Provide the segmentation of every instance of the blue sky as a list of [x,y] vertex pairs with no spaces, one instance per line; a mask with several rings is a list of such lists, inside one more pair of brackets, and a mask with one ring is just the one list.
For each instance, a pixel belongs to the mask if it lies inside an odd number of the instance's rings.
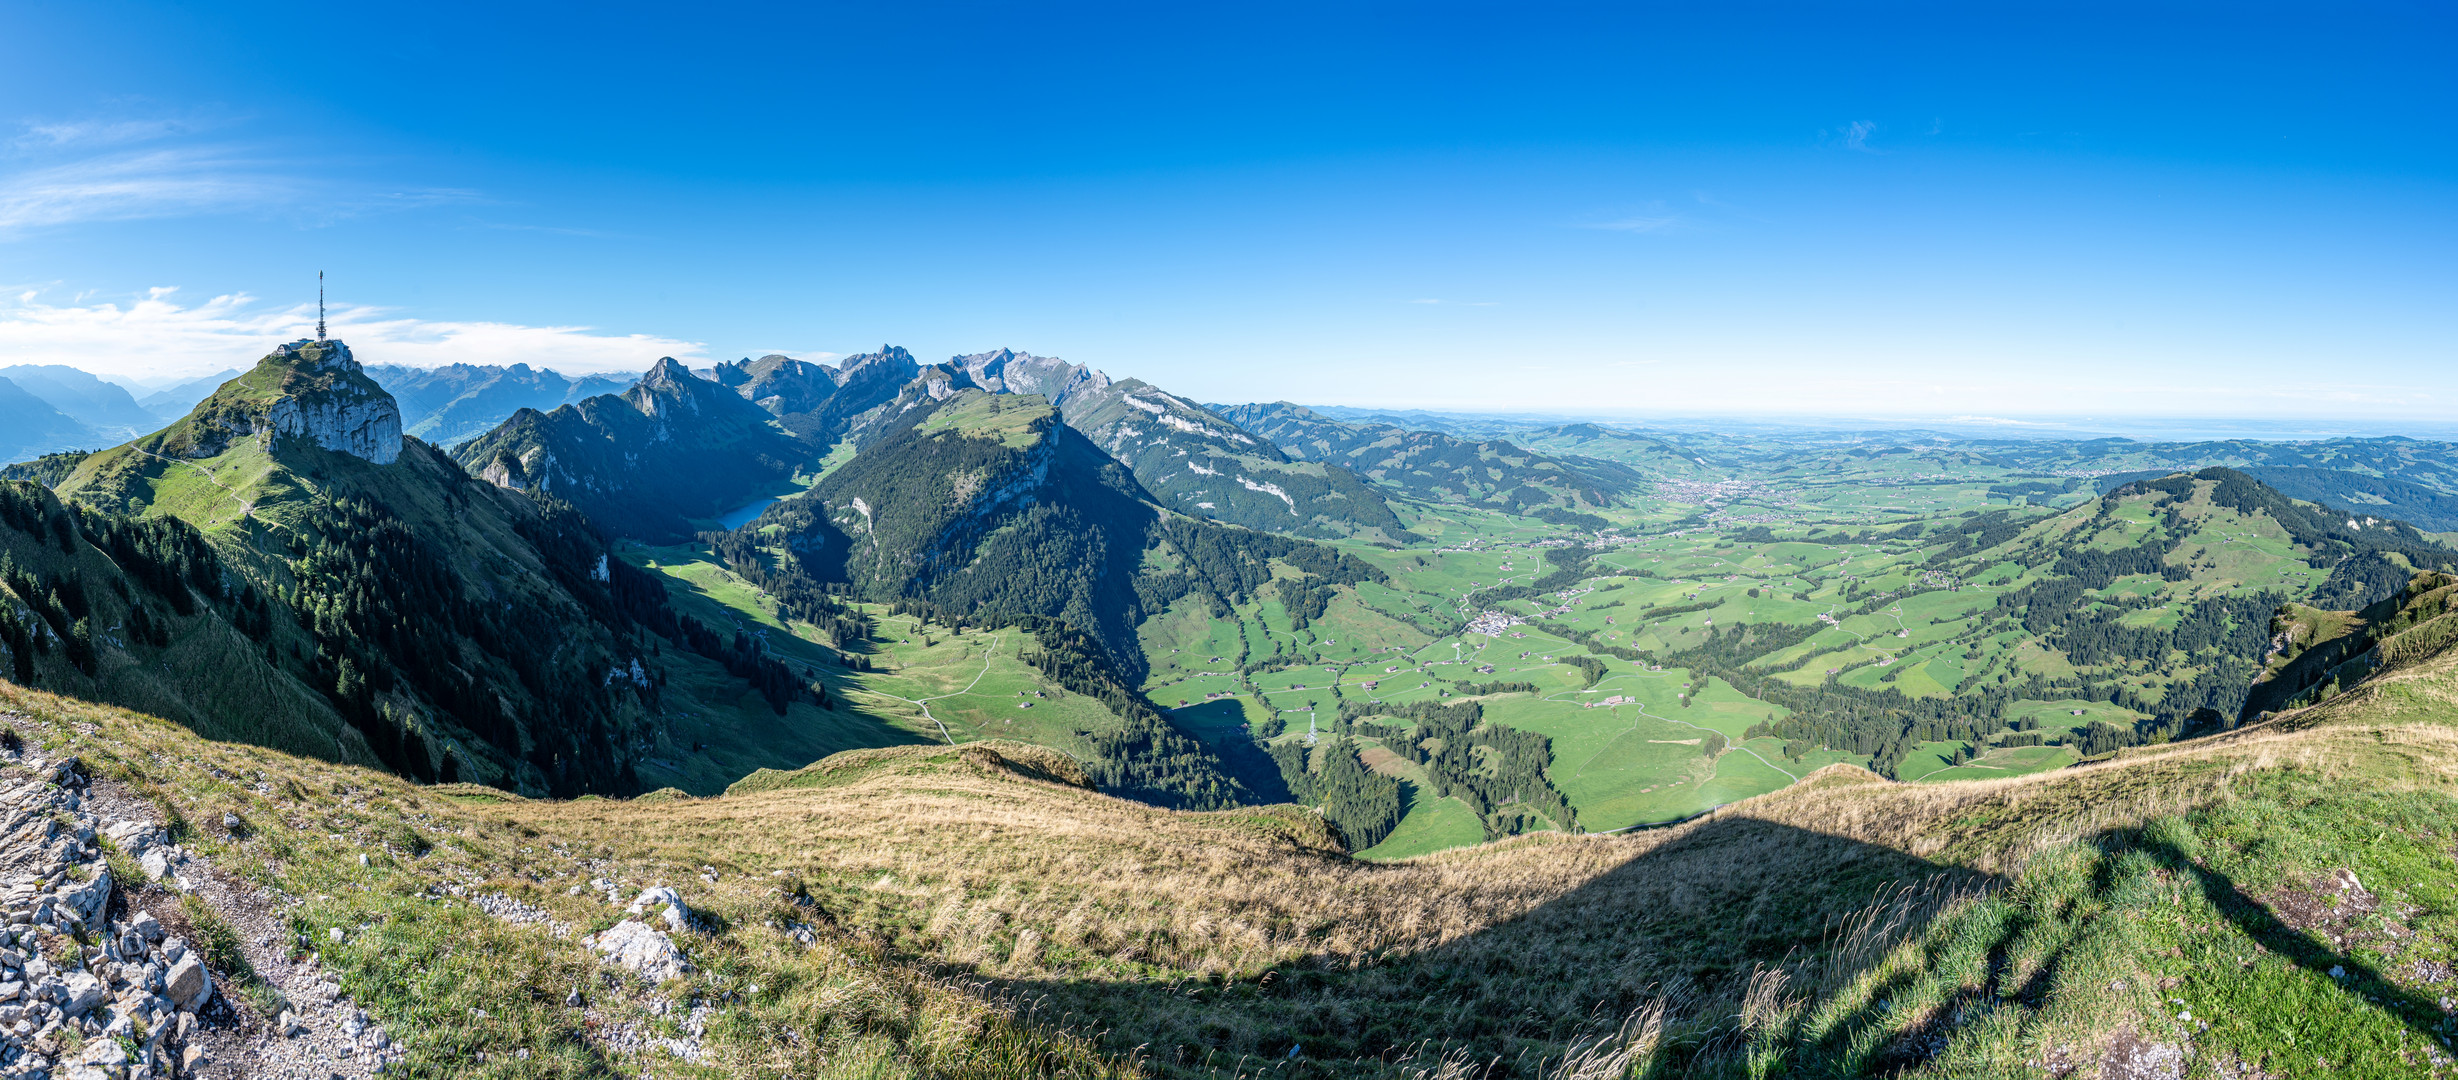
[[635,369],[668,352],[703,362],[776,351],[817,358],[900,343],[926,359],[1005,345],[1091,364],[1203,399],[1623,414],[2090,415],[2449,418],[2458,327],[2458,22],[2436,5],[1147,5],[650,6],[17,3],[0,52],[0,359],[163,376],[243,364],[298,328],[319,267],[333,273],[341,326],[369,362],[533,362],[566,368]]

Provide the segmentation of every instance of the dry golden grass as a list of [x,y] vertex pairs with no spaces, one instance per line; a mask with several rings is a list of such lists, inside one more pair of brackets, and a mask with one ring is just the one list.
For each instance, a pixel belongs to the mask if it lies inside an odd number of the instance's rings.
[[[2458,665],[2442,659],[2379,677],[2338,700],[2221,737],[2128,751],[2110,762],[2010,779],[1898,785],[1845,765],[1684,826],[1602,838],[1542,834],[1385,865],[1352,861],[1331,845],[1318,819],[1287,807],[1204,813],[1169,811],[1092,793],[1064,757],[1016,744],[862,750],[719,797],[535,802],[476,788],[417,789],[388,776],[195,737],[151,718],[0,687],[0,705],[53,719],[67,747],[101,760],[195,822],[230,812],[292,826],[245,842],[220,842],[221,855],[292,895],[341,894],[365,845],[425,836],[431,855],[390,855],[370,869],[371,894],[302,913],[303,924],[375,918],[418,926],[429,885],[503,893],[584,930],[611,917],[595,880],[678,886],[715,927],[691,943],[706,972],[689,992],[732,1003],[731,1021],[711,1029],[725,1067],[821,1070],[859,1060],[898,1070],[980,1074],[1238,1071],[1302,1047],[1305,1059],[1438,1074],[1462,1061],[1517,1061],[1505,1073],[1576,1072],[1666,1032],[1667,1001],[1684,1017],[1743,1031],[1780,996],[1767,971],[1788,971],[1805,993],[1846,983],[1911,936],[1951,897],[1989,891],[2074,841],[2224,801],[2251,774],[2290,769],[2367,788],[2458,789]],[[539,931],[478,923],[506,954],[556,978],[572,963]],[[532,1042],[559,1027],[550,994],[534,1015],[486,1036],[498,1049]],[[369,958],[365,985],[384,993],[382,960]]]
[[1559,1048],[1667,994],[1726,998],[1737,1010],[1756,966],[1828,947],[1835,929],[1901,884],[1990,889],[2046,850],[2214,803],[2248,772],[2291,767],[2391,784],[2451,788],[2458,779],[2458,675],[2439,662],[2389,676],[2325,705],[2224,736],[2136,750],[2091,766],[2001,780],[1898,785],[1845,765],[1679,828],[1599,838],[1543,834],[1391,864],[1356,863],[1331,850],[1312,823],[1281,811],[1174,812],[1098,795],[1063,782],[1022,747],[899,748],[846,759],[813,786],[644,805],[602,801],[505,804],[483,810],[561,836],[598,838],[617,864],[678,874],[705,863],[745,889],[796,882],[829,918],[889,951],[1109,1028],[1113,1047],[1209,1046],[1219,1055],[1280,1055],[1310,1028],[1309,1048],[1368,1057],[1408,1050],[1416,1038],[1474,1037],[1484,1049]]

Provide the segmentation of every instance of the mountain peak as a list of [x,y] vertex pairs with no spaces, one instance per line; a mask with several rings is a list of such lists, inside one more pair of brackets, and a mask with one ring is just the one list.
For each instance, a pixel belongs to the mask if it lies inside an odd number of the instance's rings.
[[641,378],[642,385],[660,389],[674,388],[684,380],[704,381],[671,356],[660,358]]
[[402,438],[399,408],[393,397],[368,376],[343,341],[304,339],[280,345],[248,372],[228,382],[197,405],[166,445],[185,458],[216,456],[237,439],[254,437],[270,446],[283,437],[302,437],[325,449],[388,465],[400,456]]

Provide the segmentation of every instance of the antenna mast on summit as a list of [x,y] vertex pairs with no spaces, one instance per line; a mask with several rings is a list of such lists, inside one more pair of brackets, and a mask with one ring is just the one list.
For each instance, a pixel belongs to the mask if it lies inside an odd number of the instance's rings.
[[325,317],[325,297],[324,272],[319,270],[319,314],[317,340],[322,343],[327,339]]

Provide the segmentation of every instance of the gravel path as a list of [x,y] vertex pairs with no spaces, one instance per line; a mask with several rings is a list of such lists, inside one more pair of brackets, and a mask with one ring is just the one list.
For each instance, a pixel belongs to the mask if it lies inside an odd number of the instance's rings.
[[[16,869],[8,896],[28,919],[12,924],[11,935],[54,949],[69,931],[100,917],[107,947],[90,949],[85,968],[108,986],[84,995],[92,1004],[66,1000],[40,1009],[47,1019],[35,1025],[32,1006],[21,1008],[16,1026],[0,1031],[0,1077],[8,1080],[191,1077],[237,1080],[292,1080],[371,1077],[395,1054],[383,1032],[345,997],[301,942],[290,940],[283,914],[299,901],[277,897],[224,872],[183,845],[168,844],[159,807],[120,784],[88,776],[74,758],[51,760],[17,741],[44,725],[28,716],[0,714],[0,811],[21,824],[0,838],[0,867]],[[202,937],[188,915],[181,894],[193,896],[238,932],[246,960],[275,993],[235,986],[230,972],[211,969],[201,994],[182,982],[181,961]],[[51,1001],[86,973],[70,968],[39,975],[23,962],[24,1001]],[[146,869],[137,881],[113,881],[95,839],[107,838]],[[143,1052],[130,1062],[109,1035],[118,1025]],[[78,897],[96,891],[99,913],[78,908]]]

